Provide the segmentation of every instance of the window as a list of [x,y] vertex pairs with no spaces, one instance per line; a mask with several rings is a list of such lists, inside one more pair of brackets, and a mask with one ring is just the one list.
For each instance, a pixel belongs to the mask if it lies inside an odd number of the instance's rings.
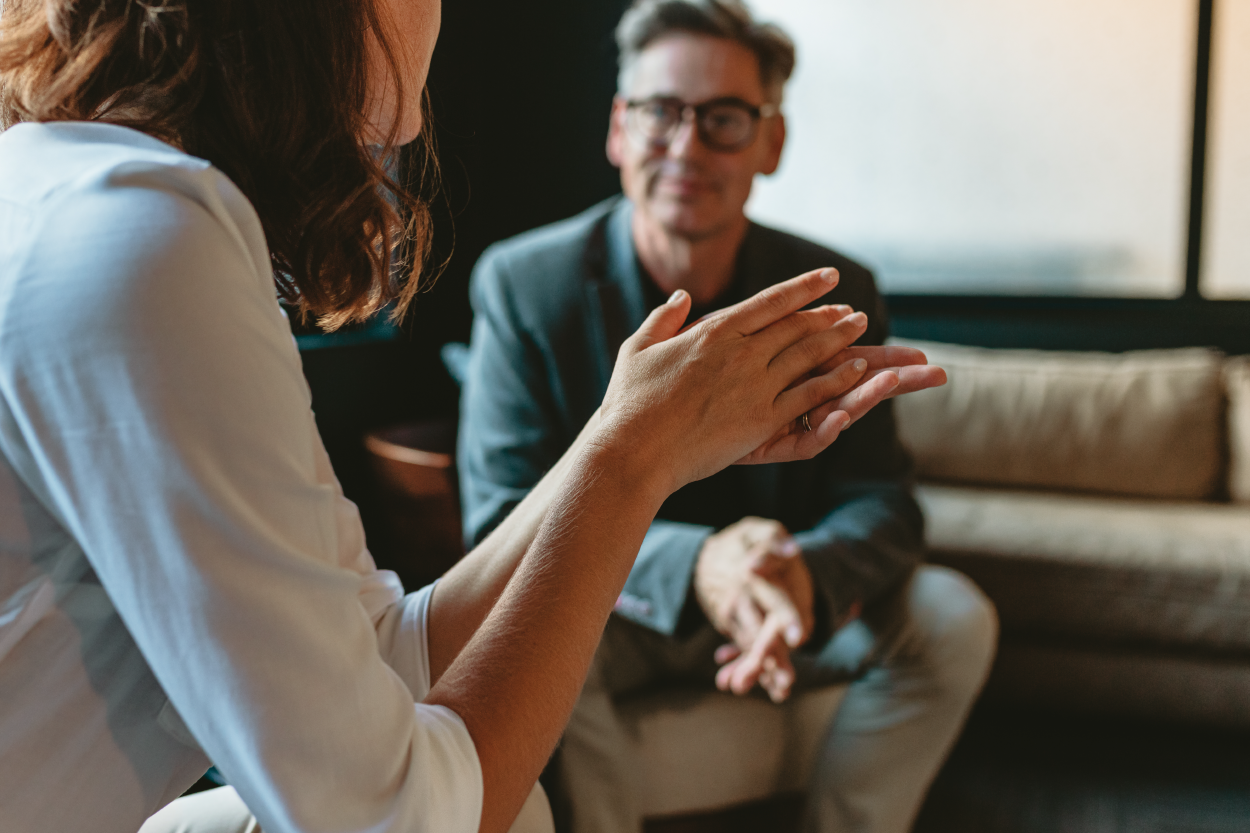
[[[809,0],[753,0],[755,13],[784,27],[796,41],[799,62],[784,105],[790,136],[778,174],[758,180],[748,211],[757,219],[837,247],[875,267],[883,291],[894,293],[1175,297],[1185,289],[1192,150],[1194,72],[1198,14],[1195,0]],[[1216,189],[1214,200],[1233,202],[1227,223],[1249,227],[1250,109],[1245,100],[1250,69],[1243,44],[1240,64],[1227,71],[1239,77],[1240,109],[1227,122],[1230,167],[1240,166],[1241,191]],[[1242,293],[1250,293],[1245,232],[1233,243],[1218,242],[1236,233],[1213,234],[1214,262],[1240,246]],[[1247,0],[1221,2],[1220,9],[1235,6],[1247,17]],[[1223,272],[1211,271],[1211,285],[1225,286]]]
[[1250,0],[1221,0],[1215,10],[1212,50],[1210,116],[1201,288],[1205,296],[1216,298],[1250,298]]

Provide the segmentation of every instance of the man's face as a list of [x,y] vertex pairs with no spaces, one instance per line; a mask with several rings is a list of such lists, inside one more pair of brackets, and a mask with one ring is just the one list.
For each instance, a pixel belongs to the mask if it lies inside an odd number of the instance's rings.
[[756,57],[748,48],[729,40],[701,35],[673,34],[653,42],[638,57],[624,89],[614,102],[607,146],[609,160],[620,169],[623,189],[637,209],[670,233],[695,240],[714,235],[740,221],[756,173],[771,174],[778,165],[785,132],[780,115],[762,118],[755,139],[743,149],[727,151],[710,148],[699,135],[692,118],[685,117],[668,143],[649,142],[629,128],[626,102],[665,97],[696,105],[716,99],[735,98],[756,106],[766,103]]

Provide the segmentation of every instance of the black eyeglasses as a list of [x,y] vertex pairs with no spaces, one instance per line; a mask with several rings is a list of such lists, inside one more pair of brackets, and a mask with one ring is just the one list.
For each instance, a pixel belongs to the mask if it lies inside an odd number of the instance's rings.
[[626,124],[638,138],[657,146],[664,146],[670,143],[690,112],[699,137],[710,149],[725,152],[734,152],[747,148],[757,136],[760,119],[775,115],[779,108],[771,103],[756,106],[736,97],[717,98],[698,104],[691,104],[672,97],[657,96],[645,99],[626,101]]

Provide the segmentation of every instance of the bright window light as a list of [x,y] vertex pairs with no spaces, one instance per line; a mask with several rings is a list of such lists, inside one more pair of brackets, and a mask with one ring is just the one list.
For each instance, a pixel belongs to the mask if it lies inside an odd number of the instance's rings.
[[[842,249],[875,268],[883,291],[899,293],[952,293],[1173,296],[1183,291],[1189,193],[1197,4],[1192,0],[753,0],[757,16],[779,23],[797,41],[798,65],[784,104],[790,139],[778,174],[758,179],[749,209],[753,217]],[[1242,106],[1241,148],[1246,146],[1247,107]]]
[[1250,0],[1222,0],[1215,5],[1212,54],[1212,67],[1201,288],[1205,296],[1216,298],[1250,298]]

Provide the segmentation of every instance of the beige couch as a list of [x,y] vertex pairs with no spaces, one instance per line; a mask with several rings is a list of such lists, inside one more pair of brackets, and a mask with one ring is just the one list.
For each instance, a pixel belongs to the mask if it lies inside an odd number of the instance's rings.
[[903,398],[896,405],[901,436],[916,458],[931,560],[958,568],[978,582],[998,606],[1004,636],[986,696],[1051,706],[1250,725],[1250,361],[1200,349],[1103,354],[984,349],[907,341],[921,348],[950,374],[946,387]]

